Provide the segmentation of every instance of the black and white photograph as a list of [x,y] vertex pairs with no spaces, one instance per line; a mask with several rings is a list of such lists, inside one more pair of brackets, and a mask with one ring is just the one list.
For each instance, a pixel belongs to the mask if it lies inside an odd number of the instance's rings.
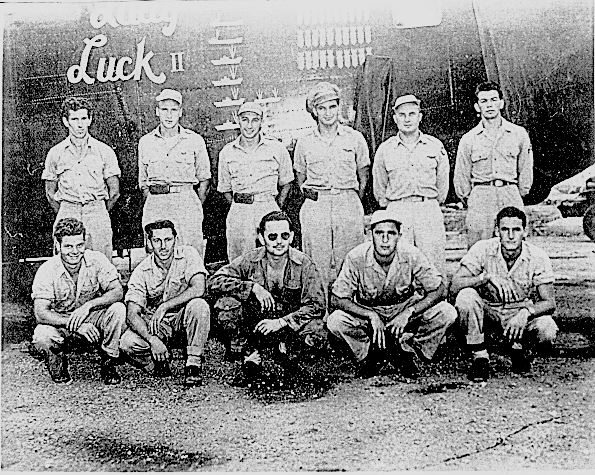
[[0,470],[14,472],[158,472],[593,471],[595,467],[595,170],[594,5],[592,0],[158,0],[42,1],[0,3],[2,110],[2,282]]

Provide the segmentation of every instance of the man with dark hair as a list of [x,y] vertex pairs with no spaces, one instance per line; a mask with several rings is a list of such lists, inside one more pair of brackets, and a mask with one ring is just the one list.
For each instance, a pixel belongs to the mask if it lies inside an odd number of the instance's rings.
[[210,308],[203,298],[205,291],[205,281],[207,273],[201,256],[193,246],[177,244],[177,234],[174,224],[167,219],[146,224],[145,231],[153,250],[135,269],[130,278],[125,299],[127,306],[127,321],[129,328],[121,338],[121,348],[132,360],[134,364],[146,372],[161,376],[171,375],[169,364],[170,355],[167,346],[175,332],[185,331],[187,344],[184,385],[189,387],[201,385],[204,359],[203,353],[210,327]]
[[178,239],[179,244],[192,246],[204,257],[204,243],[202,227],[203,221],[203,205],[207,196],[211,175],[210,163],[205,141],[199,134],[181,126],[179,122],[183,114],[182,95],[179,91],[171,89],[163,89],[156,98],[157,103],[155,112],[159,120],[159,126],[141,138],[138,145],[138,165],[139,171],[138,182],[144,198],[142,225],[167,218],[174,223],[179,234]]
[[85,228],[82,222],[72,218],[65,218],[57,222],[54,233],[58,254],[52,257],[39,268],[35,276],[32,289],[32,297],[34,301],[34,313],[38,324],[34,330],[33,343],[44,355],[49,373],[56,384],[71,381],[68,370],[66,352],[82,342],[101,346],[101,374],[105,384],[116,384],[120,382],[120,377],[115,368],[119,352],[119,340],[125,324],[125,308],[122,302],[123,291],[117,270],[102,253],[85,249]]
[[440,274],[419,249],[401,240],[400,220],[390,210],[378,210],[371,216],[372,240],[358,246],[348,253],[337,279],[332,286],[331,304],[336,310],[328,316],[327,328],[335,336],[346,343],[359,366],[358,371],[361,376],[368,377],[377,374],[384,363],[385,356],[405,377],[416,378],[419,372],[418,359],[431,360],[444,337],[447,329],[456,319],[456,310],[445,301],[446,289]]
[[440,206],[447,197],[449,185],[449,163],[447,154],[441,141],[434,137],[420,131],[419,126],[423,117],[420,100],[410,93],[396,98],[393,108],[393,118],[398,128],[398,133],[381,144],[376,151],[372,170],[373,176],[374,194],[380,206],[389,210],[403,222],[401,233],[402,238],[420,249],[434,266],[445,276],[446,268],[446,235],[443,216]]
[[305,199],[300,211],[303,251],[312,258],[321,274],[325,288],[336,278],[342,262],[348,251],[364,241],[364,213],[362,202],[368,180],[370,163],[368,146],[362,134],[348,126],[340,123],[340,90],[336,85],[326,82],[320,82],[314,86],[307,96],[306,108],[317,123],[311,132],[297,140],[294,156],[294,167],[297,183]]
[[146,224],[145,231],[153,250],[133,271],[129,281],[125,299],[127,307],[127,321],[129,329],[125,332],[120,343],[121,348],[132,360],[134,364],[146,372],[161,376],[171,375],[169,364],[170,354],[166,346],[175,332],[186,331],[186,366],[184,370],[184,386],[201,386],[204,359],[203,350],[209,334],[210,322],[210,307],[203,298],[205,291],[205,281],[207,273],[201,256],[194,247],[177,244],[177,234],[174,224],[168,220],[161,220]]
[[277,211],[264,215],[258,227],[258,237],[263,246],[246,253],[220,269],[209,280],[209,292],[219,299],[214,307],[219,310],[217,318],[229,359],[241,359],[245,376],[252,377],[261,366],[261,350],[268,346],[277,346],[282,355],[298,353],[304,344],[310,347],[320,348],[324,344],[325,336],[322,319],[325,309],[325,296],[321,278],[312,260],[306,255],[290,246],[294,236],[293,228],[290,219],[285,213]]
[[238,118],[240,135],[221,149],[219,156],[217,189],[231,205],[226,221],[227,254],[229,262],[254,248],[257,236],[256,227],[261,217],[269,212],[280,210],[284,204],[290,189],[290,185],[294,178],[290,156],[285,146],[276,139],[263,136],[262,129],[264,112],[259,103],[246,101],[238,110]]
[[490,239],[494,233],[494,219],[499,209],[508,206],[523,207],[523,197],[529,193],[533,180],[533,159],[532,148],[529,136],[525,129],[504,119],[501,114],[504,104],[503,95],[499,85],[493,82],[485,82],[478,85],[475,92],[476,100],[474,106],[480,117],[480,123],[462,137],[458,148],[453,181],[456,193],[467,206],[466,226],[468,248],[481,239]]
[[111,261],[113,252],[111,223],[108,211],[112,209],[119,196],[119,177],[121,173],[116,156],[112,148],[91,136],[89,130],[93,117],[90,103],[84,98],[67,97],[62,104],[62,122],[68,130],[68,137],[49,150],[42,175],[45,185],[46,196],[52,208],[57,214],[55,223],[64,218],[76,218],[83,223],[87,231],[87,247],[102,252]]
[[461,261],[460,266],[452,279],[451,290],[457,296],[455,305],[459,313],[461,323],[466,333],[466,342],[474,357],[469,372],[469,379],[482,381],[490,377],[489,357],[485,343],[486,329],[491,323],[497,333],[503,333],[510,346],[513,371],[520,373],[529,371],[534,350],[549,345],[554,341],[558,328],[552,317],[556,307],[553,288],[554,276],[549,258],[544,251],[526,241],[526,214],[516,207],[506,207],[496,215],[496,237],[475,243]]

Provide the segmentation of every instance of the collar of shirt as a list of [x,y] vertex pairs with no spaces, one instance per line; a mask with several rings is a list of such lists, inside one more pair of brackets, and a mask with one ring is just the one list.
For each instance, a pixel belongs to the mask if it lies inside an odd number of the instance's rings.
[[373,242],[371,242],[365,254],[365,268],[371,268],[373,269],[384,278],[384,277],[389,275],[396,264],[397,263],[401,263],[406,261],[403,257],[399,252],[399,245],[397,242],[397,248],[393,259],[391,263],[387,272],[385,272],[381,265],[377,262],[374,256],[374,247]]
[[[258,248],[258,252],[250,257],[251,262],[257,263],[258,262],[262,262],[266,260],[266,250],[264,246]],[[302,265],[303,261],[302,256],[298,255],[295,249],[289,246],[289,259],[293,262],[298,265]]]
[[[499,128],[500,129],[506,132],[513,132],[513,124],[502,117],[501,118],[501,124]],[[482,120],[472,129],[472,131],[475,135],[479,135],[486,131]]]
[[[60,278],[65,275],[68,279],[73,280],[71,275],[65,267],[60,255],[55,255],[56,261],[54,265],[55,275]],[[84,274],[89,266],[87,260],[87,251],[85,251],[81,262],[81,266],[79,270],[79,276]]]
[[[180,125],[178,125],[179,130],[178,134],[175,134],[180,137],[178,138],[184,139],[189,137],[190,131],[186,129]],[[157,126],[152,132],[152,133],[155,137],[164,138],[160,131],[160,126]]]
[[501,246],[499,238],[495,237],[493,243],[490,247],[488,251],[489,255],[501,261],[504,265],[504,269],[510,272],[518,266],[522,262],[529,261],[529,251],[527,245],[524,240],[521,245],[522,246],[520,255],[510,269],[507,268],[506,262],[502,253]]
[[[420,134],[417,141],[415,142],[415,146],[419,143],[427,144],[428,143],[428,139],[427,135],[420,131]],[[397,146],[402,145],[406,147],[408,147],[404,142],[401,137],[400,131],[399,133],[398,134],[394,136],[395,142],[394,140],[395,146]]]
[[[88,135],[87,140],[86,148],[92,150],[98,146],[96,145],[100,142],[99,141],[90,135]],[[70,150],[75,151],[76,149],[75,145],[74,145],[70,139],[70,137],[66,137],[62,142],[62,144],[65,150]]]
[[[155,261],[155,256],[153,252],[148,258],[139,264],[139,267],[141,267],[141,270],[145,272],[151,272],[159,275],[163,275],[163,270],[159,267]],[[184,256],[183,249],[177,246],[174,250],[174,260],[182,259]],[[175,262],[173,260],[170,269],[165,272],[167,274]]]
[[[348,128],[342,124],[338,124],[337,129],[337,135],[342,136],[347,135],[348,133]],[[313,135],[317,138],[323,140],[323,138],[318,127],[316,125],[313,130]]]
[[[231,143],[232,147],[236,148],[240,150],[245,153],[250,153],[243,147],[242,147],[240,143],[241,135],[234,139]],[[259,140],[253,152],[262,146],[266,145],[267,140],[260,132],[259,136]]]

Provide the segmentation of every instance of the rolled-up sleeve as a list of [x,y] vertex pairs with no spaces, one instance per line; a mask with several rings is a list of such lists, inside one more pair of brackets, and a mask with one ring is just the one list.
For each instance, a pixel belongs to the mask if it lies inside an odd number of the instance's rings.
[[102,254],[98,253],[96,257],[96,261],[98,269],[98,282],[102,290],[107,289],[112,282],[116,280],[120,282],[120,276],[115,266]]
[[440,285],[442,281],[441,275],[435,267],[431,264],[426,256],[422,252],[418,251],[412,257],[412,271],[415,282],[422,286],[426,292],[430,292],[436,290]]
[[437,199],[440,204],[444,203],[448,194],[449,188],[449,177],[450,167],[447,153],[444,147],[442,146],[440,151],[440,155],[437,166],[436,186],[437,188]]
[[382,143],[378,148],[375,155],[372,169],[373,183],[373,190],[375,198],[378,202],[379,206],[383,208],[387,206],[388,202],[386,198],[386,190],[388,183],[388,176],[385,165],[385,147]]
[[293,167],[296,172],[300,173],[305,175],[307,170],[306,169],[306,159],[305,148],[303,139],[298,139],[295,147],[294,154],[294,162]]
[[467,198],[471,191],[471,145],[466,134],[460,140],[457,152],[453,180],[453,184],[458,197],[463,200]]
[[41,177],[43,180],[54,181],[58,181],[58,176],[56,171],[56,167],[58,158],[58,153],[55,146],[48,151],[46,158],[43,172]]
[[355,137],[356,164],[358,169],[360,169],[370,165],[370,161],[369,150],[367,143],[363,135],[358,131],[353,130],[353,133]]
[[210,161],[205,141],[200,135],[196,134],[194,148],[195,165],[196,177],[199,181],[205,181],[210,179],[212,175],[211,174]]
[[519,192],[522,197],[528,194],[532,186],[533,180],[533,156],[532,147],[528,133],[523,129],[521,133],[520,150],[517,163],[518,183]]
[[340,272],[332,287],[332,293],[337,297],[351,299],[353,298],[358,288],[359,277],[356,264],[354,262],[352,257],[348,254],[345,258]]
[[474,276],[478,275],[482,273],[486,265],[486,250],[484,242],[479,241],[472,246],[467,253],[462,259],[460,265],[468,269],[470,273]]
[[553,284],[555,280],[555,277],[550,260],[546,253],[543,251],[536,256],[536,262],[533,277],[533,282],[535,286],[547,284]]
[[294,180],[294,175],[291,160],[289,153],[285,147],[279,142],[279,150],[276,154],[279,164],[279,177],[278,181],[280,187],[290,183]]
[[55,295],[53,283],[53,278],[49,266],[44,263],[38,270],[34,278],[32,286],[32,293],[31,295],[33,300],[38,299],[55,300]]
[[121,172],[116,155],[114,151],[111,147],[107,146],[103,146],[101,152],[105,163],[103,171],[104,180],[113,176],[120,176]]
[[125,296],[125,303],[133,302],[146,309],[147,304],[147,284],[145,278],[145,272],[138,267],[132,273],[128,283],[128,289]]

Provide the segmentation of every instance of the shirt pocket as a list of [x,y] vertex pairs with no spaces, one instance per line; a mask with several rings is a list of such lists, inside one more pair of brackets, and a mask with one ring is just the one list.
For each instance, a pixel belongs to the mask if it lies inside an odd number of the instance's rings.
[[420,176],[423,177],[425,184],[435,186],[436,180],[438,161],[438,156],[435,154],[428,154],[425,156],[421,157],[417,164],[417,170]]
[[78,301],[79,305],[81,305],[86,302],[95,298],[99,291],[99,283],[96,281],[91,281],[87,282],[84,282],[82,287],[80,293]]
[[339,148],[337,155],[337,170],[340,178],[344,180],[351,180],[356,179],[356,151],[354,147],[347,145]]
[[480,147],[472,150],[471,159],[472,165],[472,169],[475,174],[481,174],[483,175],[491,173],[491,161],[489,160],[491,156],[491,152],[489,148]]

